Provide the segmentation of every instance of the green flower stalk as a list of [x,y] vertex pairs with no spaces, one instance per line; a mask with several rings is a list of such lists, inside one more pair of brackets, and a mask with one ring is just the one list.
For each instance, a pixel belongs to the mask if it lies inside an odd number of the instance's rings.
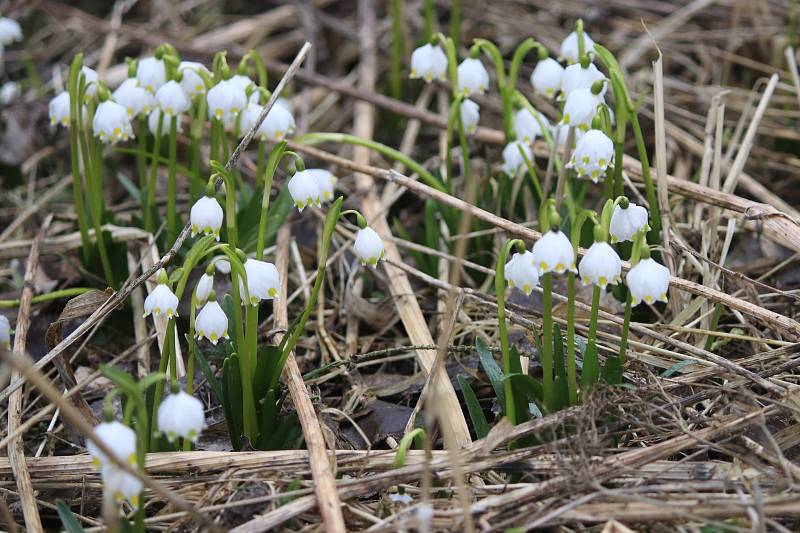
[[70,67],[68,86],[70,98],[70,138],[72,187],[82,246],[82,253],[85,265],[89,261],[91,246],[88,233],[84,203],[84,189],[80,169],[80,158],[79,154],[80,146],[79,137],[80,133],[79,122],[82,114],[81,109],[82,96],[79,90],[80,86],[80,74],[82,66],[83,55],[79,53],[74,58]]

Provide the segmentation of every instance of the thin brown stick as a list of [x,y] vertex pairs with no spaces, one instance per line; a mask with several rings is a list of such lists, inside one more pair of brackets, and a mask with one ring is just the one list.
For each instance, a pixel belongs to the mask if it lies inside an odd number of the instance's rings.
[[[41,244],[54,217],[50,213],[45,219],[33,242],[27,262],[17,319],[13,349],[14,354],[20,356],[26,352],[27,338],[30,322],[31,301],[34,291],[34,277],[38,267]],[[25,461],[24,446],[22,434],[8,443],[8,455],[16,482],[24,517],[25,524],[28,531],[36,532],[42,530],[42,525],[38,510],[29,472]],[[21,424],[23,392],[21,388],[13,393],[9,399],[8,416],[8,433],[15,431]],[[21,373],[15,368],[12,372],[12,380],[22,379]]]
[[[284,374],[302,429],[307,448],[318,506],[326,531],[337,532],[346,531],[335,481],[331,467],[322,430],[294,354],[290,352],[284,368]],[[288,327],[288,311],[287,307],[288,289],[288,260],[289,252],[288,245],[291,239],[289,224],[284,224],[279,231],[277,242],[279,243],[276,259],[276,263],[281,281],[280,297],[274,300],[274,328],[281,330]],[[283,333],[276,333],[275,342],[279,343],[283,337]]]

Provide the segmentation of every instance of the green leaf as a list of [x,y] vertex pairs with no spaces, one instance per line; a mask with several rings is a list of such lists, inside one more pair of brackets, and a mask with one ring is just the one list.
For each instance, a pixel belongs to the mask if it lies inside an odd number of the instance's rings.
[[141,394],[145,394],[144,393],[147,389],[158,382],[166,380],[166,374],[159,372],[153,372],[143,378],[139,380],[137,386]]
[[458,375],[457,379],[469,413],[477,439],[485,437],[488,433],[490,428],[476,396],[470,385],[463,376]]
[[225,400],[223,404],[229,429],[231,444],[237,452],[240,448],[240,437],[244,434],[243,413],[243,395],[238,356],[234,354],[225,359],[223,366],[223,393]]
[[262,403],[259,419],[259,436],[255,444],[256,448],[263,450],[268,450],[271,441],[276,432],[278,420],[279,405],[276,402],[275,395],[275,391],[271,390],[266,392],[265,396]]
[[185,337],[188,343],[191,343],[194,347],[194,351],[196,360],[212,391],[212,393],[220,404],[225,404],[225,397],[222,385],[215,375],[208,362],[197,344],[195,339],[190,338],[187,334]]
[[565,357],[562,333],[558,324],[553,324],[553,340],[554,348],[553,352],[555,376],[554,380],[555,404],[552,409],[556,411],[562,409],[569,404],[569,391],[565,365]]
[[57,511],[65,531],[68,533],[85,533],[84,529],[71,511],[70,507],[61,499],[56,500]]
[[598,381],[600,372],[597,345],[593,342],[588,344],[583,355],[583,364],[581,376],[581,384],[583,388],[586,388]]
[[266,345],[258,349],[255,373],[254,374],[254,386],[253,388],[254,398],[258,401],[267,396],[270,381],[273,375],[277,370],[277,366],[280,360],[281,355],[281,351],[278,346]]
[[[541,414],[544,403],[543,396],[543,386],[538,380],[528,375],[522,374],[513,374],[507,377],[507,379],[511,380],[512,386],[514,390],[524,392],[528,400],[536,405],[539,409],[539,414]],[[526,408],[525,412],[529,412]]]
[[684,369],[685,368],[693,364],[698,364],[692,360],[684,360],[679,362],[662,372],[660,376],[666,378],[668,378]]
[[[513,382],[511,388],[515,405],[516,421],[517,424],[526,421],[530,418],[528,406],[528,402],[526,398],[526,394],[522,393],[516,388],[515,388]],[[517,347],[512,345],[509,349],[510,365],[511,372],[510,375],[523,374],[520,357]]]
[[101,373],[115,384],[127,394],[138,396],[138,390],[136,382],[133,377],[126,372],[114,367],[103,364],[101,367]]
[[505,396],[503,386],[503,372],[486,345],[479,336],[476,340],[476,347],[481,365],[486,373],[495,392],[496,398],[501,406],[505,406]]

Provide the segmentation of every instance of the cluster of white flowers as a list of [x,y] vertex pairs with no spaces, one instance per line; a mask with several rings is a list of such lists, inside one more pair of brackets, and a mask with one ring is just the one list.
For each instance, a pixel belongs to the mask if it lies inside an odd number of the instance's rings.
[[117,421],[102,423],[95,427],[93,437],[104,444],[114,455],[115,461],[110,460],[93,439],[87,439],[87,450],[92,457],[93,463],[96,468],[100,469],[105,489],[118,504],[127,500],[133,508],[138,508],[143,487],[141,481],[118,466],[117,463],[125,463],[132,467],[137,468],[137,437],[135,432],[127,426]]
[[301,213],[305,208],[313,205],[318,207],[321,206],[322,202],[329,201],[333,198],[334,189],[337,179],[332,173],[324,169],[307,169],[296,172],[288,182],[288,188],[294,203]]
[[[505,264],[505,278],[511,287],[517,287],[528,295],[538,283],[539,277],[548,272],[561,274],[567,271],[577,272],[583,285],[594,285],[604,289],[608,286],[622,282],[622,262],[618,254],[607,242],[597,241],[589,248],[576,269],[576,258],[575,249],[566,234],[559,230],[553,229],[545,233],[534,245],[531,251],[516,254]],[[648,256],[632,266],[625,279],[631,293],[633,306],[641,302],[652,303],[656,301],[666,302],[670,276],[668,269]],[[637,233],[647,230],[647,210],[630,202],[625,210],[617,204],[612,216],[610,233],[613,242],[632,240]]]

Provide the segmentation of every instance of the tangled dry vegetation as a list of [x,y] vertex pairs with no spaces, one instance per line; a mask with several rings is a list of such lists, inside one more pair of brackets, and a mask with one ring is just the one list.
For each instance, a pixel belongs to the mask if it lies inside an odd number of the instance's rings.
[[[492,214],[420,184],[410,170],[360,146],[288,143],[308,161],[335,170],[348,207],[360,209],[372,224],[392,230],[385,263],[377,270],[361,270],[347,248],[355,227],[338,223],[321,296],[284,374],[290,392],[284,410],[297,410],[296,449],[231,451],[221,407],[204,379],[197,382],[209,425],[195,451],[149,453],[146,524],[151,530],[342,530],[504,530],[509,528],[607,531],[797,531],[800,527],[800,395],[796,368],[800,363],[800,191],[800,84],[795,57],[784,50],[797,42],[797,3],[789,0],[598,1],[462,1],[461,42],[489,37],[505,54],[530,35],[554,51],[578,18],[619,59],[639,108],[647,145],[653,157],[664,229],[660,250],[675,276],[668,305],[634,312],[623,386],[600,386],[585,403],[515,425],[499,419],[482,440],[467,414],[461,383],[469,383],[490,423],[500,410],[475,348],[477,338],[498,353],[497,303],[491,283],[496,254],[506,238],[536,239],[535,209],[514,218],[503,208]],[[37,362],[42,374],[20,388],[19,371],[5,364],[2,446],[10,455],[0,459],[1,522],[8,531],[40,519],[43,529],[63,528],[55,501],[62,500],[86,531],[104,529],[101,479],[84,448],[80,422],[55,409],[52,394],[70,390],[68,405],[85,420],[97,421],[109,383],[97,367],[110,361],[143,376],[165,331],[139,320],[146,283],[138,275],[164,260],[152,235],[128,224],[140,206],[126,189],[134,163],[121,155],[105,191],[105,203],[119,224],[107,227],[114,242],[124,243],[132,282],[121,289],[38,303],[34,295],[80,286],[105,287],[77,258],[80,242],[69,192],[69,141],[47,126],[47,102],[78,51],[111,85],[125,78],[124,56],[138,57],[169,41],[183,55],[209,63],[215,51],[225,48],[232,63],[253,47],[262,54],[273,81],[284,75],[306,40],[313,45],[286,87],[296,110],[298,131],[348,132],[398,148],[431,170],[440,166],[447,112],[442,85],[403,84],[403,100],[387,96],[392,42],[390,4],[365,0],[273,2],[128,0],[111,2],[6,2],[7,7],[37,21],[23,48],[5,50],[6,77],[31,80],[16,100],[2,109],[1,307],[17,324],[15,342]],[[292,215],[276,241],[277,267],[288,279],[288,294],[258,329],[264,339],[279,335],[309,296],[322,213]],[[503,144],[500,101],[492,91],[480,98],[482,125],[469,142],[474,173],[488,181]],[[506,303],[512,345],[530,357],[530,374],[539,372],[532,332],[541,322],[542,296],[513,292]],[[481,227],[467,236],[442,234],[438,249],[421,244],[428,197],[472,215]],[[618,351],[623,307],[610,293],[602,299],[598,346],[602,358]],[[410,450],[401,465],[395,448],[416,420],[424,420],[434,445]],[[629,154],[622,161],[627,195],[644,205],[641,163]],[[403,3],[407,56],[422,31],[421,0]],[[451,255],[453,242],[482,237],[487,249],[460,259]],[[579,290],[578,335],[586,335],[591,291]],[[564,286],[555,285],[554,320],[565,323]],[[457,395],[426,377],[443,364]],[[239,161],[244,180],[254,180],[256,154],[248,152]],[[548,148],[540,142],[533,149],[539,168],[547,168]],[[450,2],[436,2],[443,29],[447,26]],[[452,288],[449,269],[463,264],[459,287]],[[454,432],[453,419],[470,421],[470,434]],[[433,518],[421,515],[419,502],[433,505]],[[535,107],[549,113],[552,102],[534,98]],[[178,196],[179,212],[188,212],[188,195]],[[456,307],[445,313],[448,296]]]

